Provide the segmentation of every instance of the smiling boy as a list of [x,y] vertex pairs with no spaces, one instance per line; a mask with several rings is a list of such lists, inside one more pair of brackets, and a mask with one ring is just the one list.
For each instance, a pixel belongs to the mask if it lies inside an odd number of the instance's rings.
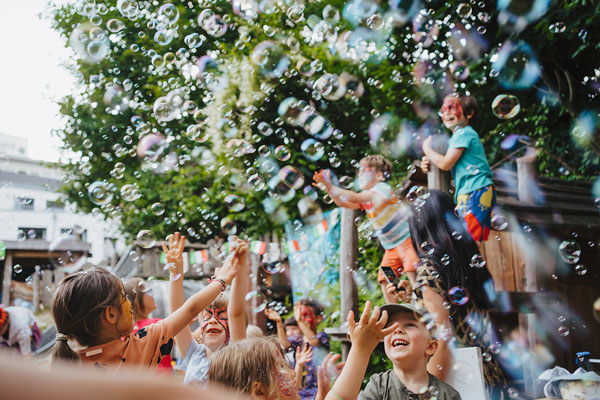
[[477,103],[473,97],[454,94],[445,97],[440,113],[444,126],[453,132],[448,144],[449,148],[445,154],[441,154],[432,149],[431,136],[424,141],[422,148],[425,155],[422,160],[421,165],[424,172],[428,172],[430,161],[442,170],[452,170],[454,177],[456,210],[460,217],[464,219],[467,229],[475,241],[484,241],[488,239],[491,226],[491,213],[496,201],[496,196],[492,178],[492,171],[487,160],[486,155],[478,134],[470,125],[477,119],[478,109]]
[[[313,185],[324,188],[338,206],[351,209],[360,209],[365,211],[385,252],[381,263],[381,267],[391,267],[399,277],[404,271],[412,283],[414,281],[416,266],[419,260],[414,250],[411,240],[407,221],[408,211],[406,207],[394,193],[390,185],[384,181],[390,177],[392,164],[381,155],[369,155],[360,160],[357,178],[359,192],[343,189],[333,184],[329,170],[316,171],[313,177]],[[393,293],[395,288],[389,289],[384,274],[380,271],[378,278],[386,303],[397,302],[398,298]]]
[[420,320],[424,312],[411,304],[387,304],[381,307],[381,312],[386,311],[389,317],[386,326],[399,323],[395,330],[384,338],[385,355],[392,361],[393,369],[377,374],[372,375],[365,389],[359,394],[358,399],[363,400],[415,400],[423,398],[431,398],[426,396],[437,395],[437,400],[461,400],[460,394],[453,388],[427,372],[427,364],[431,356],[436,352],[438,343]]

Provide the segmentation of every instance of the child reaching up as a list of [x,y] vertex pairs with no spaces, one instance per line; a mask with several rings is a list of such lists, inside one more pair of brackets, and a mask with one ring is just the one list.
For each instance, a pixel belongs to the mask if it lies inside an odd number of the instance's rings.
[[460,217],[464,219],[467,229],[475,241],[487,241],[491,225],[491,213],[496,201],[496,196],[492,178],[492,172],[478,134],[470,125],[476,120],[478,112],[477,103],[473,97],[453,94],[445,97],[440,113],[443,123],[452,133],[447,152],[443,155],[432,149],[430,136],[423,143],[422,147],[425,155],[422,160],[421,166],[424,172],[428,172],[430,161],[442,170],[452,170],[454,176],[456,209]]
[[[380,155],[371,155],[361,159],[358,174],[358,185],[361,191],[356,192],[335,186],[332,182],[330,170],[322,170],[315,173],[313,177],[315,187],[323,187],[337,205],[345,208],[365,210],[368,217],[385,252],[384,256],[381,262],[381,267],[391,267],[399,276],[404,271],[413,283],[418,259],[413,248],[407,223],[408,211],[393,192],[391,186],[384,182],[391,172],[391,163]],[[387,302],[397,301],[391,295],[381,271],[378,280]]]
[[[325,400],[348,400],[352,399],[373,400],[393,399],[404,400],[423,398],[433,398],[434,394],[429,391],[432,386],[436,388],[437,400],[460,400],[460,395],[449,385],[427,373],[427,361],[436,352],[437,342],[430,334],[419,318],[420,312],[409,304],[387,304],[380,308],[376,307],[371,316],[370,309],[370,302],[367,303],[357,326],[351,311],[348,317],[348,325],[352,346],[345,365],[340,375],[327,395]],[[381,339],[384,339],[385,352],[392,362],[394,368],[383,373],[372,375],[364,391],[359,393],[360,387],[372,352]],[[429,397],[424,396],[429,392]]]
[[377,374],[372,375],[363,392],[359,395],[358,400],[378,400],[391,398],[401,400],[407,400],[420,397],[429,398],[436,395],[438,400],[461,400],[460,395],[454,388],[427,372],[427,365],[429,360],[436,352],[438,343],[421,321],[424,311],[409,304],[386,304],[381,309],[388,314],[388,326],[393,323],[392,329],[387,329],[384,344],[386,356],[392,361],[393,369]]
[[[210,293],[204,300],[198,312],[200,319],[199,335],[201,343],[194,340],[191,329],[188,325],[182,328],[180,332],[175,335],[175,341],[182,358],[181,368],[185,370],[184,383],[201,382],[206,380],[210,363],[211,355],[222,347],[241,336],[245,336],[245,317],[243,313],[235,311],[230,322],[228,316],[228,299],[224,292],[227,285],[231,283],[236,274],[226,274],[228,270],[235,269],[238,274],[248,275],[247,257],[248,249],[247,244],[236,238],[230,245],[231,252],[221,268],[217,269],[209,285],[205,290],[212,286]],[[183,262],[182,251],[167,251],[167,245],[163,244],[171,276],[170,283],[170,310],[172,314],[178,312],[184,305],[183,276]],[[243,300],[245,293],[241,295],[237,293],[240,289],[232,288],[232,302],[236,302],[237,306],[243,309],[244,305]],[[168,240],[171,248],[183,240],[177,232]]]
[[[161,321],[132,333],[133,325],[131,304],[125,293],[123,285],[118,277],[104,269],[98,268],[70,275],[61,282],[52,300],[52,316],[57,329],[56,342],[51,360],[79,360],[109,369],[117,369],[123,365],[134,366],[155,367],[160,363],[163,357],[170,354],[173,344],[173,336],[189,325],[193,318],[205,308],[237,274],[238,263],[233,262],[224,266],[208,286],[188,299],[183,306]],[[183,252],[185,238],[181,237],[177,242],[170,243],[167,253],[170,258],[175,258]],[[75,352],[69,345],[68,340],[74,340],[85,349]]]

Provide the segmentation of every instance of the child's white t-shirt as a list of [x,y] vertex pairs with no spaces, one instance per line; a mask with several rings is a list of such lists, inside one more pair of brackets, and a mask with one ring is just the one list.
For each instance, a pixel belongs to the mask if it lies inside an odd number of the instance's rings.
[[192,340],[184,358],[179,366],[180,368],[185,370],[184,380],[184,384],[195,383],[201,383],[206,381],[208,377],[208,372],[210,365],[210,360],[207,353],[207,349],[206,345],[199,343],[194,340]]

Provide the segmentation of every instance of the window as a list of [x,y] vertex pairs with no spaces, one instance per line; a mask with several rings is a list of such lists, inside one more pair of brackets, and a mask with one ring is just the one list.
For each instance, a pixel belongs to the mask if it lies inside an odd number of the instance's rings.
[[73,236],[78,235],[80,236],[82,241],[87,242],[87,230],[83,229],[79,229],[67,228],[61,228],[60,230],[60,234],[63,235],[68,235]]
[[30,240],[37,239],[39,240],[46,239],[46,228],[21,227],[19,227],[18,230],[19,239],[24,238],[24,240]]
[[15,196],[15,209],[18,210],[33,210],[34,208],[34,199],[30,197],[22,196]]
[[46,202],[46,209],[51,211],[52,210],[63,210],[64,208],[63,204],[58,200],[54,201],[50,201],[50,200]]

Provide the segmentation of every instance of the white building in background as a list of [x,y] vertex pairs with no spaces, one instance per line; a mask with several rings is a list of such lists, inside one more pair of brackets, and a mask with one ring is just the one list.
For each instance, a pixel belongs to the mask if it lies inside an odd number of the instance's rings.
[[56,191],[62,183],[63,171],[54,164],[27,158],[28,139],[0,134],[0,241],[44,241],[51,245],[64,237],[76,233],[91,246],[88,262],[95,265],[114,266],[117,260],[114,242],[119,235],[113,225],[89,214],[76,214],[60,204],[61,195]]

